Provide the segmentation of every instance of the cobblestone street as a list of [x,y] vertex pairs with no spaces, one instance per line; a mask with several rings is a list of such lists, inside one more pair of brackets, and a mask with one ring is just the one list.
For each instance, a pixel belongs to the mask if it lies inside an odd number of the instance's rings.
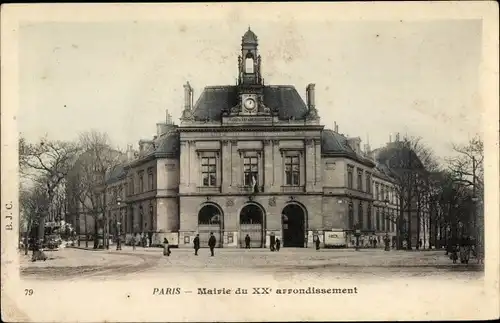
[[22,275],[26,278],[33,277],[55,279],[71,278],[77,275],[81,278],[131,278],[152,277],[166,273],[183,273],[244,272],[258,272],[280,274],[297,273],[326,275],[333,274],[337,277],[371,277],[375,275],[380,277],[437,276],[472,278],[482,277],[483,269],[473,258],[469,265],[453,264],[443,251],[389,251],[367,249],[356,251],[349,249],[332,250],[324,249],[319,251],[308,249],[282,249],[279,253],[261,249],[217,249],[214,257],[210,257],[208,249],[201,249],[196,257],[191,249],[173,249],[170,257],[163,256],[161,248],[138,248],[134,250],[130,247],[124,246],[120,252],[113,249],[95,251],[70,248],[64,248],[58,251],[48,252],[49,257],[47,261],[30,262],[28,257],[23,255],[20,263]]

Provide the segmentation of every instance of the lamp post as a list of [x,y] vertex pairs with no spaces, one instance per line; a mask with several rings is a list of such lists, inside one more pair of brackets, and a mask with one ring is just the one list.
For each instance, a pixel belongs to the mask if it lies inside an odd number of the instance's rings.
[[[121,222],[119,221],[117,221],[117,245],[116,250],[121,250]],[[119,208],[118,211],[120,221],[121,219],[121,211],[120,207],[121,203],[121,197],[118,196],[116,200],[117,204]]]
[[388,214],[388,207],[389,201],[390,200],[386,199],[384,201],[384,224],[383,226],[385,230],[384,241],[385,251],[390,251],[389,245],[390,241],[388,233],[388,229],[387,226],[389,222],[388,219],[389,219]]
[[359,222],[355,225],[355,229],[356,245],[355,250],[358,251],[359,251],[359,239],[361,235],[360,225]]
[[383,201],[384,205],[384,224],[383,226],[386,232],[387,232],[387,227],[388,213],[388,209],[389,201],[390,200],[386,199]]
[[[352,208],[351,210],[352,204],[352,197],[350,193],[347,193],[346,198],[339,198],[337,201],[338,204],[347,204],[347,209],[349,221],[348,222],[348,229],[349,231],[353,229],[351,226],[351,219],[352,213],[351,215]],[[345,236],[347,237],[345,238],[350,240],[350,237]],[[346,242],[346,246],[348,244],[347,240]],[[344,211],[345,213],[345,208]]]
[[475,243],[477,248],[480,244],[481,240],[480,241],[481,237],[480,227],[482,224],[477,218],[477,211],[476,213],[477,207],[478,198],[477,196],[473,196],[471,199],[473,204],[472,214],[472,218],[476,232],[475,233]]

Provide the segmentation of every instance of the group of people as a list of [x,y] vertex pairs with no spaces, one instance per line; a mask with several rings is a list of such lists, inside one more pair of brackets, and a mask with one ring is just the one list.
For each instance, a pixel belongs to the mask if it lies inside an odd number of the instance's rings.
[[138,244],[143,247],[148,247],[152,245],[152,233],[144,234],[146,233],[142,233],[137,236],[134,233],[131,238],[130,243],[132,246],[134,250]]
[[273,234],[271,234],[270,237],[270,251],[274,252],[275,251],[279,251],[281,247],[281,243],[280,239]]
[[473,242],[470,237],[462,237],[457,244],[452,244],[450,247],[451,249],[450,256],[451,259],[455,264],[459,259],[461,264],[468,264],[469,262],[471,252],[478,259],[477,251]]
[[[212,258],[214,256],[214,252],[217,240],[211,231],[208,243],[208,244]],[[171,252],[168,240],[167,238],[164,238],[163,245],[163,255],[166,256],[170,256]],[[197,234],[193,241],[193,245],[195,253],[195,256],[198,256],[198,251],[200,248],[200,241],[199,234]]]

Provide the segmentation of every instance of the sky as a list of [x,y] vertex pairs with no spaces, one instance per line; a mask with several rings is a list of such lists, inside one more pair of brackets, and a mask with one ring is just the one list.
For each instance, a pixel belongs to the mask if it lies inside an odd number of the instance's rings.
[[481,20],[379,21],[352,21],[288,19],[284,21],[259,19],[213,20],[196,21],[173,18],[159,21],[128,20],[104,22],[33,22],[22,25],[19,31],[19,93],[18,130],[31,142],[46,134],[52,139],[73,140],[82,132],[91,129],[107,132],[115,144],[123,148],[155,134],[157,122],[164,122],[167,108],[178,124],[183,104],[183,86],[188,80],[193,87],[196,101],[204,86],[234,84],[237,76],[237,60],[241,47],[241,37],[249,27],[258,35],[264,83],[294,85],[304,100],[306,84],[316,83],[316,105],[323,125],[331,129],[336,121],[340,132],[349,136],[358,136],[374,148],[382,146],[398,133],[419,136],[439,157],[451,154],[451,143],[464,143],[481,130],[481,112],[479,96],[479,65],[481,61]]

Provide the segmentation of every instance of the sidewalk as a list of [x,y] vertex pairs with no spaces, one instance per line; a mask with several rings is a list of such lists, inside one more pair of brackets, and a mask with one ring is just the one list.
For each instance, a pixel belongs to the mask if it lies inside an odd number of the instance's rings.
[[80,249],[72,248],[62,248],[57,251],[46,251],[45,253],[48,258],[46,261],[41,261],[31,262],[32,251],[27,254],[29,255],[24,255],[24,252],[20,253],[19,264],[21,268],[60,267],[99,267],[117,265],[132,265],[140,263],[144,260],[128,255],[113,254],[102,252],[103,253],[84,252]]

